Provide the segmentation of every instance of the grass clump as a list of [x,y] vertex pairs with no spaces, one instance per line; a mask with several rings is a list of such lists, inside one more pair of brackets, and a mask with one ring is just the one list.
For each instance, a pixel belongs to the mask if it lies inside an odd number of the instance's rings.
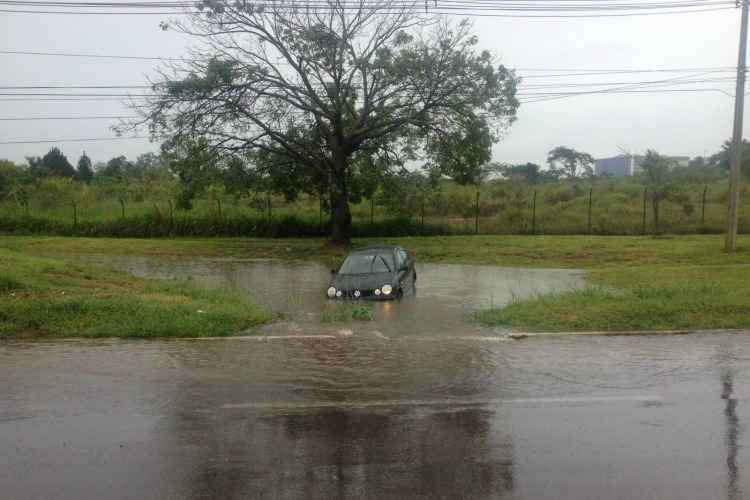
[[695,266],[667,267],[616,268],[594,271],[593,279],[610,286],[592,286],[579,290],[538,296],[526,301],[513,303],[505,307],[488,309],[475,313],[476,319],[487,325],[543,331],[606,331],[741,328],[750,327],[750,269],[747,265],[705,267]]
[[344,302],[343,303],[334,302],[326,304],[321,314],[321,322],[326,323],[332,323],[356,321],[371,321],[373,318],[373,309],[372,305],[364,304],[356,304]]
[[230,335],[271,320],[270,315],[249,302],[237,291],[200,289],[185,283],[163,282],[135,278],[123,273],[101,269],[89,268],[44,258],[32,257],[8,250],[0,250],[0,338],[119,337],[198,337]]

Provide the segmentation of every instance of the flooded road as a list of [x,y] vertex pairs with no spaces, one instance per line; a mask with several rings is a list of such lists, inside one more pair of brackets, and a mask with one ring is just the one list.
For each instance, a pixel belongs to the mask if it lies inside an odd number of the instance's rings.
[[578,337],[512,340],[457,336],[428,340],[423,336],[380,337],[364,333],[332,338],[279,338],[275,340],[80,341],[0,344],[0,490],[4,499],[318,498],[613,499],[739,499],[750,492],[747,446],[750,385],[750,335],[727,334],[651,337]]
[[537,294],[571,290],[585,285],[585,273],[577,270],[512,268],[440,264],[417,264],[417,291],[415,296],[392,302],[367,302],[373,305],[373,321],[347,324],[321,324],[321,313],[338,301],[329,301],[325,295],[331,270],[316,262],[275,260],[202,258],[166,259],[102,256],[86,256],[86,262],[127,271],[138,276],[165,279],[190,279],[202,285],[238,288],[248,293],[254,302],[283,315],[285,322],[267,327],[265,332],[275,334],[316,334],[336,332],[343,329],[389,336],[415,335],[448,336],[478,335],[492,333],[471,321],[467,316],[478,308],[502,305]]

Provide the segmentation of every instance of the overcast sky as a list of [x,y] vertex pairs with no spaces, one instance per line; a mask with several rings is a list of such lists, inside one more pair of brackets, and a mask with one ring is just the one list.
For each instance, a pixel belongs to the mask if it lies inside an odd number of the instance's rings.
[[[482,18],[473,20],[482,47],[492,50],[503,64],[518,69],[521,76],[538,74],[529,69],[632,69],[736,66],[739,19],[739,10],[672,15],[582,19],[532,19]],[[650,147],[664,154],[693,156],[714,153],[731,134],[733,98],[718,92],[644,94],[646,93],[590,95],[523,105],[506,138],[494,148],[494,160],[515,163],[530,161],[544,164],[546,153],[555,146],[566,145],[602,158],[618,154],[620,148],[639,153]],[[183,55],[190,41],[178,34],[159,30],[158,23],[169,16],[135,15],[53,15],[0,13],[1,50],[9,50],[176,57]],[[131,61],[0,54],[0,85],[116,85],[145,83],[145,76],[153,73],[155,61]],[[107,120],[91,121],[56,121],[0,122],[0,141],[93,138],[113,136]],[[107,115],[132,115],[121,102],[0,102],[0,117]],[[122,154],[132,159],[144,151],[158,151],[158,146],[143,139],[122,141],[57,144],[74,164],[84,149],[95,163]],[[529,78],[524,82],[529,85],[543,83],[617,82],[658,80],[681,75],[660,73],[559,78]],[[22,162],[25,156],[44,154],[53,144],[0,145],[0,157]],[[721,88],[733,95],[733,81],[686,85],[680,88]],[[702,78],[733,75],[729,72]]]

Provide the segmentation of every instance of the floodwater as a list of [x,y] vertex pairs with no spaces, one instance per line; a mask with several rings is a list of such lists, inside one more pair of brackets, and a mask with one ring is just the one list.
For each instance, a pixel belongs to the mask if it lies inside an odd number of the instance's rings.
[[471,312],[479,308],[502,305],[538,294],[571,290],[585,285],[585,273],[577,270],[513,268],[440,264],[417,264],[417,293],[398,301],[373,303],[373,321],[331,325],[321,324],[321,313],[334,304],[324,295],[330,279],[330,270],[317,262],[275,260],[210,258],[162,259],[95,255],[86,258],[87,262],[128,271],[136,276],[166,279],[189,279],[206,286],[221,286],[238,288],[247,292],[254,302],[283,315],[285,321],[266,327],[263,331],[273,334],[323,334],[343,330],[389,336],[414,335],[442,336],[492,334],[468,318]]
[[466,313],[481,305],[504,303],[527,294],[581,286],[581,272],[420,265],[417,296],[390,305],[376,304],[375,321],[346,325],[349,334],[315,335],[342,327],[319,323],[328,271],[312,263],[195,259],[191,261],[100,258],[100,262],[146,276],[193,279],[208,286],[231,284],[248,291],[262,304],[291,318],[272,328],[279,335],[201,340],[0,342],[0,497],[12,499],[514,499],[630,499],[739,500],[750,491],[747,446],[750,385],[750,334],[621,337],[561,337],[514,340],[466,321]]
[[79,341],[0,344],[0,497],[12,499],[202,499],[206,498],[529,499],[739,499],[750,490],[747,449],[750,375],[750,336],[742,334],[633,337],[578,337],[512,340],[447,337],[432,341],[410,335],[391,339],[357,334],[348,337],[147,341]]

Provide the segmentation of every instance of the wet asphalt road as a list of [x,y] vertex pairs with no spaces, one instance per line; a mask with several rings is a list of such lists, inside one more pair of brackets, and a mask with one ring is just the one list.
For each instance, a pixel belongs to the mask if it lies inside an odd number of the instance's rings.
[[0,345],[0,484],[1,498],[137,499],[150,498],[384,498],[739,499],[750,487],[746,441],[750,355],[750,335],[528,339],[521,342],[458,337],[429,341],[421,337],[392,339],[356,334],[332,339],[220,340],[197,341],[12,343]]
[[142,275],[193,278],[206,285],[231,283],[245,289],[266,306],[286,313],[290,320],[267,329],[274,338],[240,340],[6,342],[0,345],[0,499],[336,498],[557,499],[740,499],[750,488],[746,443],[750,369],[750,333],[650,337],[569,337],[508,340],[498,331],[483,329],[466,321],[466,312],[487,302],[502,303],[535,292],[580,286],[582,274],[568,271],[537,271],[455,266],[419,267],[418,297],[376,308],[374,322],[325,326],[316,315],[324,303],[320,291],[326,270],[314,264],[234,261],[144,261],[128,259],[104,262]]

